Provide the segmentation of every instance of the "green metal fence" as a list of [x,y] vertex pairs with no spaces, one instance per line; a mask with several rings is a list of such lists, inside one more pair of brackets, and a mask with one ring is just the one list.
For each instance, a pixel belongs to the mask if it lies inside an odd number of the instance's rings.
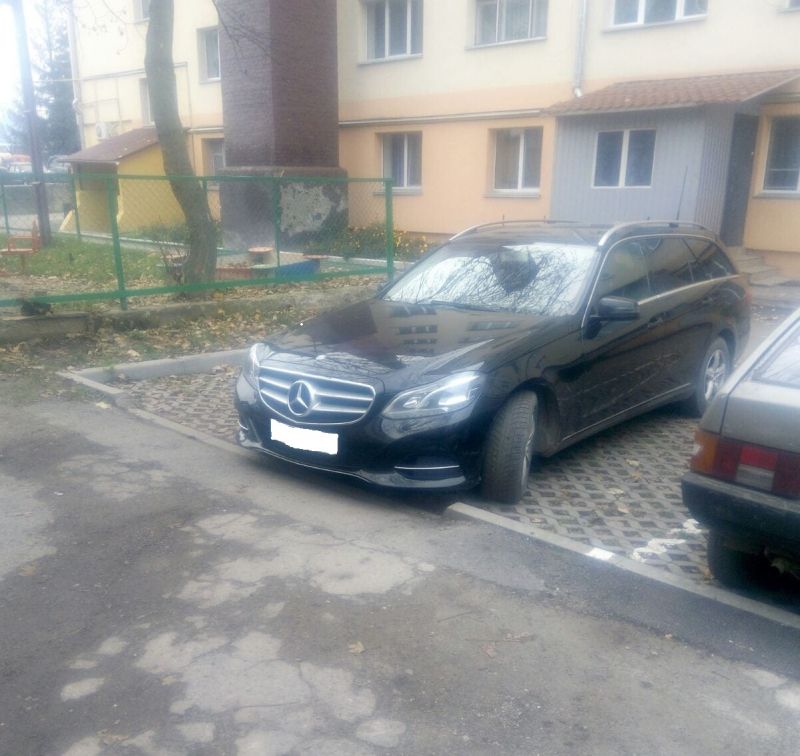
[[[325,178],[304,176],[209,176],[191,177],[126,175],[96,171],[46,175],[45,179],[53,238],[50,246],[26,257],[7,253],[7,240],[0,238],[0,307],[13,307],[26,300],[48,303],[94,302],[116,300],[125,309],[131,299],[245,287],[264,287],[289,282],[358,275],[393,275],[395,254],[392,181],[384,179]],[[212,222],[216,252],[215,280],[188,284],[185,279],[189,242],[189,229],[173,188],[190,183],[201,191]],[[36,220],[33,176],[26,174],[0,174],[1,236],[29,235]]]

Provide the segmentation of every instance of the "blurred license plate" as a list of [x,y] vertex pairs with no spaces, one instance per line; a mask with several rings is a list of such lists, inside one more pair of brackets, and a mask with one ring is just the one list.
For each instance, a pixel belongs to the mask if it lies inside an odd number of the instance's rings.
[[293,427],[271,419],[271,439],[282,443],[294,449],[334,455],[338,454],[338,434],[323,432],[309,429]]

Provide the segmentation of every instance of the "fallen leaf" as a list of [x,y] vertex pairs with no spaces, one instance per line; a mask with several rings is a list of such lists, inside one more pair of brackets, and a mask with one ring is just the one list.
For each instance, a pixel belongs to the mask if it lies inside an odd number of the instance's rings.
[[610,488],[606,490],[609,495],[617,497],[625,495],[625,491],[621,489],[617,488]]
[[492,643],[488,643],[483,646],[482,651],[489,657],[494,659],[497,655],[497,651],[495,645]]
[[95,406],[101,409],[106,410],[111,408],[111,405],[106,402],[102,401],[95,403]]
[[38,574],[39,568],[36,562],[25,565],[18,569],[17,573],[21,576],[32,576]]
[[348,651],[352,654],[361,654],[365,652],[365,648],[362,642],[358,641],[348,645]]

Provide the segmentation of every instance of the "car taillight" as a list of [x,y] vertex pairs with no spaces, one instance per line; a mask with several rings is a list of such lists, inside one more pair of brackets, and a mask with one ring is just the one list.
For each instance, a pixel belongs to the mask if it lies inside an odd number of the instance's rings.
[[800,498],[800,455],[737,441],[698,429],[695,436],[695,445],[689,467],[695,472],[784,496]]

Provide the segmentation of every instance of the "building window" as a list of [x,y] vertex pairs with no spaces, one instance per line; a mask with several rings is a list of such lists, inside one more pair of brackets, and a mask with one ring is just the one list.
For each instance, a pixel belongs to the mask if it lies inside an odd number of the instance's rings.
[[148,84],[146,79],[140,79],[139,84],[140,104],[142,116],[142,123],[146,126],[153,124],[152,114]]
[[781,117],[773,119],[771,127],[770,141],[764,185],[765,190],[800,192],[800,117]]
[[495,152],[494,189],[500,191],[534,191],[540,188],[542,143],[542,127],[533,128],[496,130],[495,135]]
[[205,169],[207,175],[218,176],[225,167],[224,139],[205,139],[203,142],[206,162]]
[[477,0],[476,11],[476,45],[486,45],[518,40],[541,38],[545,37],[547,30],[548,0]]
[[368,38],[367,57],[373,60],[420,54],[422,50],[422,0],[368,0],[366,7]]
[[383,174],[385,178],[392,178],[395,187],[411,189],[421,187],[421,132],[389,134],[383,136]]
[[199,41],[199,55],[201,70],[201,81],[216,81],[220,79],[221,73],[219,46],[219,35],[217,27],[216,28],[203,29],[198,31]]
[[134,16],[136,20],[147,20],[150,16],[150,0],[134,0]]
[[651,185],[654,159],[655,138],[656,130],[648,129],[609,131],[598,133],[595,158],[594,187],[646,187]]
[[788,9],[795,9],[800,10],[800,0],[788,0],[788,4],[787,5]]
[[706,15],[707,11],[708,0],[614,0],[613,26],[641,25],[668,22]]

